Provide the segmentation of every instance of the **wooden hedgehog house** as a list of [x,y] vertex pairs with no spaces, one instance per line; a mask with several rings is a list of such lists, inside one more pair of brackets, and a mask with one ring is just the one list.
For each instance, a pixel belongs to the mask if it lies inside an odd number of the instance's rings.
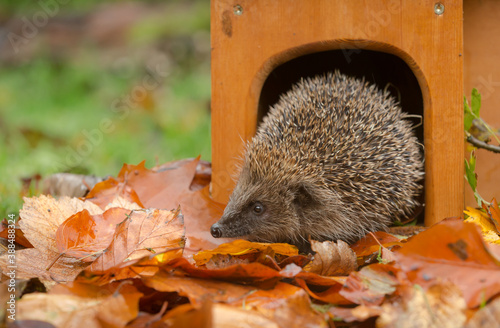
[[212,156],[213,166],[212,195],[218,201],[226,203],[234,185],[233,177],[236,164],[244,149],[245,142],[253,137],[262,118],[279,97],[301,78],[336,70],[348,75],[361,77],[391,91],[400,102],[404,111],[415,115],[415,126],[422,122],[416,132],[425,150],[425,222],[427,226],[448,217],[461,215],[464,201],[463,77],[462,37],[463,23],[462,0],[435,1],[363,0],[212,0],[211,7],[212,85]]

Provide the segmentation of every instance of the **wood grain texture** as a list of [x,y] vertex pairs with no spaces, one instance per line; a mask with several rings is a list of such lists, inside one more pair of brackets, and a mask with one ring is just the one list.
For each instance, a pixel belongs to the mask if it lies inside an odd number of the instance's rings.
[[[333,0],[326,1],[288,0],[212,0],[211,22],[212,52],[212,148],[213,174],[212,186],[213,196],[217,201],[226,202],[234,184],[232,177],[235,171],[235,166],[244,149],[244,143],[252,137],[256,131],[258,102],[263,83],[272,70],[283,63],[303,55],[333,49],[342,49],[348,57],[356,49],[374,50],[393,54],[403,59],[414,73],[419,83],[424,100],[424,133],[426,178],[425,185],[425,220],[428,225],[450,216],[461,216],[464,194],[463,163],[463,112],[462,105],[463,71],[462,48],[462,1],[455,0],[441,1],[445,6],[444,15],[434,14],[434,1],[389,0],[385,1],[356,0],[351,1]],[[241,16],[234,13],[237,5],[242,7]]]
[[[482,96],[481,116],[489,124],[496,129],[500,128],[500,64],[500,17],[500,1],[496,0],[464,0],[464,93],[470,101],[471,89],[476,87]],[[478,177],[478,190],[480,194],[486,201],[491,201],[492,197],[500,198],[500,155],[483,150],[477,150],[476,170]],[[470,187],[466,184],[465,189],[466,193],[465,202],[466,206],[478,206]],[[468,159],[470,154],[465,154]]]

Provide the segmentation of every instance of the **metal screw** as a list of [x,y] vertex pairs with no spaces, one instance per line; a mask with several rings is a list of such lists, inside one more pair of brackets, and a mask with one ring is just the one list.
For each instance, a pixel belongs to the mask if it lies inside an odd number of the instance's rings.
[[242,15],[243,11],[243,9],[240,5],[236,5],[235,7],[234,5],[233,11],[235,15]]
[[443,4],[438,2],[439,3],[436,3],[434,7],[434,11],[436,15],[441,15],[445,12],[444,11],[445,8]]

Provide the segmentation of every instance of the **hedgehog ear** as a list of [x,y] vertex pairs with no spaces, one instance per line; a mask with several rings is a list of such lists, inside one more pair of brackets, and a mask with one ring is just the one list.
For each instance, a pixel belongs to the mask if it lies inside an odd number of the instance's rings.
[[315,204],[316,202],[315,198],[312,193],[310,188],[308,187],[306,183],[299,183],[294,189],[294,203],[298,208],[302,208],[303,209]]

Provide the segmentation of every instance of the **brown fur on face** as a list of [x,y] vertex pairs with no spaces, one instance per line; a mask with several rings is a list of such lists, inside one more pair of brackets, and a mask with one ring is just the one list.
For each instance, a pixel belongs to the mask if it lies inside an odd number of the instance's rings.
[[392,222],[410,215],[418,204],[416,200],[421,188],[419,181],[424,176],[418,143],[409,123],[404,120],[404,115],[393,99],[372,85],[336,72],[302,81],[293,87],[270,111],[253,139],[248,144],[238,182],[222,217],[211,229],[213,237],[242,237],[253,241],[276,242],[288,242],[302,247],[309,239],[355,241],[369,232],[384,229]]

